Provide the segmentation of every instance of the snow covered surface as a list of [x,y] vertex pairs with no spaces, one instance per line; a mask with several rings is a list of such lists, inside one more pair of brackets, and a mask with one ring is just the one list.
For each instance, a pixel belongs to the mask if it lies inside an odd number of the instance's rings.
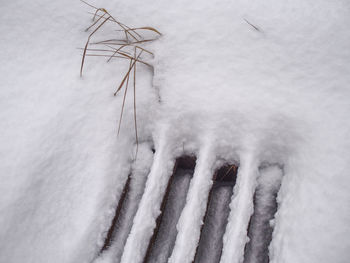
[[[270,252],[271,263],[347,263],[350,256],[350,120],[350,30],[350,3],[346,0],[243,1],[125,0],[112,2],[103,0],[90,2],[99,7],[104,7],[126,24],[136,26],[150,25],[162,32],[163,37],[148,47],[155,53],[153,78],[150,69],[138,67],[137,97],[139,140],[138,166],[151,171],[122,256],[122,263],[141,262],[154,227],[161,200],[176,157],[184,151],[197,154],[197,166],[189,188],[186,204],[177,226],[178,234],[170,262],[191,263],[199,237],[199,232],[214,169],[226,161],[240,165],[224,241],[221,263],[242,262],[249,218],[253,211],[252,200],[260,165],[279,164],[284,171]],[[107,63],[98,57],[87,60],[83,79],[79,78],[81,51],[88,34],[84,30],[90,22],[89,8],[78,1],[3,1],[0,19],[0,81],[0,126],[0,172],[0,262],[16,263],[21,262],[79,262],[104,261],[102,257],[96,258],[135,156],[135,145],[132,112],[132,97],[129,93],[121,133],[117,139],[116,132],[122,98],[111,96],[128,64],[120,62]],[[149,152],[154,143],[156,151],[152,164]]]

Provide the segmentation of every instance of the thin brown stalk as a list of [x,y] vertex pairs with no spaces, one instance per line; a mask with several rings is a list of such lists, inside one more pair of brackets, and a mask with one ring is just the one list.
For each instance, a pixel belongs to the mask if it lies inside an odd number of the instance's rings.
[[125,32],[131,36],[136,40],[139,40],[136,37],[129,32],[127,31],[129,30],[133,31],[136,35],[142,39],[142,36],[133,30],[129,27],[122,23],[118,21],[112,16],[109,13],[106,9],[102,8],[98,8],[90,4],[83,0],[80,1],[87,5],[97,10],[96,11],[93,15],[94,15],[93,19],[97,16],[101,16],[96,13],[100,10],[104,12],[104,13],[109,15],[111,17],[107,19],[110,20],[113,22],[117,23]]
[[[126,35],[128,34],[133,38],[136,40],[140,40],[131,33],[128,31],[131,31],[137,35],[138,37],[142,39],[142,36],[136,32],[129,27],[125,25],[117,20],[112,16],[105,10],[107,14],[111,16],[110,21],[116,23],[122,28]],[[96,14],[97,18],[98,17],[101,16]],[[126,38],[128,39],[127,35]]]
[[[114,41],[118,41],[126,43],[126,40],[122,39],[108,39],[110,40],[106,40],[90,43],[92,44],[96,44],[94,45],[99,44],[103,44],[107,42]],[[117,43],[120,44],[122,43]]]
[[[119,135],[120,131],[121,123],[123,115],[124,108],[125,104],[126,97],[129,81],[129,76],[131,75],[128,75],[125,89],[124,93],[122,106],[121,111],[118,127],[118,130],[117,135]],[[130,68],[132,64],[132,60],[130,58],[129,68]],[[114,95],[116,95],[115,93]]]
[[[125,32],[127,28],[128,29],[130,28],[126,26],[118,21],[111,15],[109,13],[106,9],[102,8],[98,8],[90,4],[83,0],[80,0],[80,1],[89,6],[95,9],[96,9],[95,13],[87,12],[94,15],[93,17],[93,21],[97,15],[97,17],[102,17],[96,13],[98,13],[98,11],[103,11],[105,15],[106,14],[109,15],[108,20],[109,21],[117,23],[120,27],[124,29]],[[141,38],[143,38],[140,35],[138,36]],[[131,36],[133,35],[129,33]],[[136,37],[135,40],[137,40]]]
[[117,94],[122,87],[125,82],[126,79],[130,73],[132,69],[136,63],[138,59],[142,53],[142,50],[137,57],[137,58],[133,60],[132,66],[131,66],[126,74],[123,79],[116,92],[115,91],[115,95]]
[[103,12],[103,17],[106,13],[107,14],[109,13],[103,8],[98,8],[95,12],[92,20],[94,21],[96,17],[97,16],[102,17],[99,15],[96,14],[100,11]]
[[[86,12],[94,17],[92,18],[93,22],[94,20],[95,15],[96,17],[100,17],[103,15],[99,15],[95,13],[97,12]],[[113,19],[112,17],[107,20],[110,22],[116,23]]]
[[[110,56],[98,54],[86,54],[86,56],[95,57],[108,57]],[[116,56],[112,57],[114,58],[129,59],[123,56]]]
[[[108,40],[101,41],[90,43],[92,45],[104,44],[115,45],[123,45],[127,44],[129,45],[140,44],[142,43],[155,41],[157,39],[148,39],[137,41],[132,42],[128,42],[124,40],[116,39],[112,39]],[[112,41],[119,41],[124,43],[114,42],[110,42]]]
[[145,52],[150,54],[150,55],[154,56],[155,55],[151,52],[139,46],[134,46],[137,48]]
[[[109,55],[97,54],[87,54],[84,56],[100,57],[109,57],[107,58],[111,57]],[[146,62],[139,59],[136,60],[136,61],[150,67],[154,67],[152,65]],[[113,58],[116,58],[129,59],[129,56],[122,55],[124,56],[113,56]],[[132,59],[133,61],[133,58]]]
[[116,51],[117,50],[117,53],[123,55],[127,56],[128,57],[133,59],[134,58],[130,56],[132,55],[128,52],[127,51],[123,51],[123,52],[118,50],[115,48],[112,46],[106,44],[106,46],[110,48],[114,51]]
[[[117,51],[117,54],[121,55],[134,60],[135,58],[131,56],[128,52],[124,51],[123,52],[119,51]],[[149,66],[151,65],[149,64],[144,62],[143,64],[145,64]],[[138,61],[142,61],[139,59],[135,60]]]
[[[134,30],[133,30],[128,26],[116,20],[112,17],[115,21],[116,22],[117,22],[119,26],[120,26],[128,32],[126,33],[128,33],[132,36],[129,31],[131,31],[137,35],[138,37],[142,39],[142,36]],[[137,40],[137,38],[134,39]]]
[[[115,51],[116,49],[107,45],[105,46],[112,48],[110,49],[99,49],[91,48],[87,48],[87,51],[91,51],[104,52],[112,52],[114,53]],[[119,52],[115,52],[117,53],[125,56],[133,58],[130,55],[130,53],[126,51],[120,52],[122,51],[117,51]],[[81,49],[83,48],[79,48],[77,49]],[[112,54],[114,55],[116,54]]]
[[[107,61],[108,63],[112,58],[112,57],[118,53],[119,55],[120,53],[120,49],[121,51],[124,47],[131,46],[128,44],[123,44],[125,45],[121,45],[118,49],[115,49],[115,51]],[[155,55],[151,52],[139,46],[134,46],[137,48],[146,52],[147,53],[148,53],[153,56]],[[124,51],[126,54],[128,53]],[[113,47],[108,46],[111,48]]]
[[85,58],[85,57],[88,45],[91,38],[94,33],[97,32],[98,29],[102,27],[102,26],[108,19],[107,17],[94,31],[90,34],[86,43],[85,46],[82,59],[80,73],[81,78],[82,76],[83,69]]
[[[87,51],[91,51],[106,52],[114,52],[114,50],[102,49],[88,48],[87,47]],[[77,49],[84,50],[83,48],[79,48]]]
[[161,36],[162,35],[159,31],[152,27],[146,26],[148,27],[143,27],[133,28],[127,29],[130,30],[134,31],[139,30],[149,30],[154,32]]
[[[136,158],[138,150],[138,136],[137,125],[136,108],[136,63],[134,66],[134,73],[133,77],[134,77],[133,81],[134,101],[134,125],[135,129],[136,143],[136,154],[135,158]],[[134,53],[134,58],[136,62],[136,48],[135,46]],[[140,56],[143,51],[141,49]]]
[[99,17],[94,23],[84,30],[87,31],[95,25],[103,18],[105,14],[104,15]]
[[121,45],[118,49],[117,48],[107,61],[108,63],[113,57],[113,56],[117,54],[120,50],[126,46],[128,46],[128,44],[123,44],[125,45]]
[[[116,48],[115,48],[109,44],[104,44],[108,47],[114,50],[115,51],[117,52],[115,53],[121,52],[119,51],[125,47],[135,47],[153,56],[155,55],[150,51],[146,49],[141,47],[141,46],[131,44],[127,44],[119,45],[122,47]],[[128,52],[124,51],[122,52],[124,52],[128,54],[129,54]]]
[[[118,24],[123,30],[126,34],[128,34],[136,40],[139,40],[136,38],[138,37],[142,39],[142,37],[136,30],[129,27],[115,19],[114,17],[109,14],[109,12],[104,9],[103,9],[107,14],[111,16],[110,21]],[[92,14],[95,16],[99,17],[101,15],[97,15],[96,12],[94,13],[89,13]],[[136,37],[128,31],[132,31],[137,37]],[[127,39],[129,38],[127,37],[126,37]]]
[[99,9],[98,8],[90,4],[83,0],[80,0],[80,1],[89,6],[95,9]]

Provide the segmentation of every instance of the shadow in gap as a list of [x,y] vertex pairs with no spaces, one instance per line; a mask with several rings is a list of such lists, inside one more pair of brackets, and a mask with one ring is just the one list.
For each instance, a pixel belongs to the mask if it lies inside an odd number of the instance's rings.
[[178,220],[185,205],[189,185],[193,175],[196,163],[196,158],[192,156],[183,156],[176,160],[172,176],[170,178],[161,205],[161,213],[157,218],[155,230],[151,239],[143,262],[146,263],[164,263],[168,261],[174,246],[177,234],[177,230],[176,227]]
[[233,192],[233,188],[236,182],[237,166],[233,165],[226,165],[222,167],[215,173],[213,178],[214,182],[209,194],[206,212],[204,219],[204,224],[202,225],[200,239],[193,262],[198,263],[217,263],[220,261],[223,244],[223,236],[225,231],[230,210],[229,206]]
[[[116,263],[120,261],[127,238],[130,232],[132,227],[133,219],[136,213],[141,199],[144,192],[146,181],[149,173],[149,169],[144,169],[140,170],[136,166],[136,170],[134,170],[129,174],[120,197],[111,225],[107,233],[104,244],[100,251],[100,255],[105,251],[109,250],[113,250],[113,257]],[[152,148],[152,152],[148,152],[147,154],[155,154]]]
[[277,195],[280,188],[282,176],[282,170],[277,166],[271,166],[260,169],[260,175],[258,179],[258,183],[254,197],[254,212],[250,220],[248,231],[249,242],[245,245],[244,263],[269,263],[269,245],[272,239],[273,227],[272,221],[277,210]]

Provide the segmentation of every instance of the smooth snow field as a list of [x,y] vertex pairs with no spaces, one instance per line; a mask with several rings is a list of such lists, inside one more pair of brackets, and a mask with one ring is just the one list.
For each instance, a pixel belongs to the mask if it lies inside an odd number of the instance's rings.
[[[155,55],[142,54],[141,59],[152,65],[137,64],[136,102],[138,145],[135,138],[132,84],[128,91],[119,135],[117,135],[124,90],[113,96],[128,69],[128,59],[114,59],[107,63],[104,57],[86,57],[83,76],[79,75],[84,46],[92,30],[85,31],[92,23],[92,8],[80,1],[2,0],[1,4],[0,27],[0,263],[142,263],[160,211],[162,199],[177,158],[183,155],[194,155],[197,159],[193,175],[179,184],[179,198],[172,199],[175,217],[165,213],[171,223],[168,239],[164,238],[164,248],[153,252],[171,263],[191,263],[195,256],[214,172],[227,163],[238,165],[237,180],[229,199],[223,191],[218,198],[228,199],[229,212],[218,205],[215,211],[226,211],[226,226],[221,240],[222,250],[213,249],[220,257],[220,263],[262,263],[267,253],[270,263],[349,263],[350,256],[350,2],[346,0],[263,0],[192,0],[148,0],[88,1],[92,5],[106,9],[116,18],[131,27],[154,27],[162,33],[158,40],[143,45]],[[129,174],[131,175],[128,204],[109,248],[100,254],[118,202]],[[118,33],[114,24],[108,22],[93,36],[91,41],[105,40]],[[273,228],[271,244],[264,236]],[[224,220],[218,212],[212,220]],[[213,241],[222,229],[214,232]],[[277,203],[277,212],[270,206]],[[249,221],[252,230],[248,233]]]

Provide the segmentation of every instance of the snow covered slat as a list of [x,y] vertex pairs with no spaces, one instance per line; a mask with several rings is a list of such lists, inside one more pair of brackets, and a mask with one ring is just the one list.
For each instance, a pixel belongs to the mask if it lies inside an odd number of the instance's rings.
[[139,263],[143,262],[145,254],[146,254],[147,246],[155,228],[157,218],[160,213],[160,206],[170,177],[174,166],[174,160],[172,155],[166,146],[166,141],[162,141],[156,151],[151,171],[147,179],[145,190],[134,219],[131,231],[127,239],[121,259],[121,263]]
[[238,171],[237,180],[234,190],[234,194],[230,206],[230,213],[226,229],[223,240],[223,248],[220,263],[239,263],[243,261],[244,248],[247,238],[247,229],[250,218],[253,212],[253,197],[256,185],[256,180],[258,172],[258,166],[252,154],[247,153],[240,156],[240,163]]
[[277,166],[271,166],[266,168],[260,169],[260,175],[258,179],[258,185],[254,197],[254,211],[249,224],[248,232],[249,242],[247,243],[245,248],[244,263],[269,263],[269,245],[272,239],[273,223],[274,216],[277,210],[277,195],[281,184],[282,172]]
[[226,165],[217,170],[213,177],[214,184],[209,194],[206,213],[204,219],[204,225],[202,225],[200,240],[197,248],[195,257],[193,262],[198,263],[218,263],[220,260],[223,242],[222,241],[226,226],[229,213],[229,204],[232,196],[233,190],[236,180],[237,170],[237,166],[233,165]]
[[164,195],[161,207],[161,214],[157,217],[156,226],[153,235],[149,243],[145,258],[143,263],[151,263],[155,262],[160,263],[165,263],[170,256],[174,245],[177,233],[176,225],[186,201],[186,197],[188,189],[194,170],[196,162],[196,158],[191,156],[184,156],[177,159],[175,165],[173,174],[169,180],[166,191]]
[[196,248],[198,244],[200,235],[200,229],[202,224],[202,220],[205,214],[206,206],[210,189],[212,185],[213,168],[216,160],[216,156],[212,154],[212,144],[207,144],[199,151],[195,171],[189,189],[186,200],[186,204],[178,221],[177,228],[178,232],[172,254],[167,263],[191,263],[195,255]]

